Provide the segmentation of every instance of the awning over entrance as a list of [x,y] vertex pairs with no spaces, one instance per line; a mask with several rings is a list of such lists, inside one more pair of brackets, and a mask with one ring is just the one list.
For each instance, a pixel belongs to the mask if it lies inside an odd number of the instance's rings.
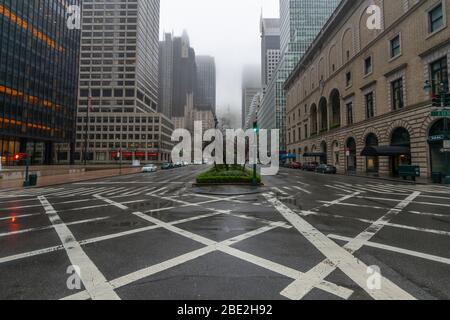
[[315,158],[319,158],[326,157],[326,154],[324,153],[304,153],[303,157]]
[[297,155],[295,154],[282,154],[281,156],[280,154],[280,159],[284,160],[287,159],[296,159],[297,157]]
[[410,148],[401,146],[374,146],[372,147],[367,147],[362,151],[361,156],[371,157],[378,156],[391,156],[410,155],[411,153]]

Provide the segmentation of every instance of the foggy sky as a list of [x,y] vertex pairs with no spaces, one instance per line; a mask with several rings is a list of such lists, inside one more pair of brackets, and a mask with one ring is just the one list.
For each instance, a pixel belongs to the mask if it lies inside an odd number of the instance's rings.
[[210,55],[215,57],[217,72],[217,114],[223,114],[229,107],[240,116],[241,110],[241,76],[244,65],[260,64],[260,39],[259,24],[262,9],[264,18],[279,17],[279,0],[161,0],[161,20],[160,33],[173,31],[177,35],[181,35],[183,28],[187,30],[191,41],[191,45],[195,50],[197,55]]

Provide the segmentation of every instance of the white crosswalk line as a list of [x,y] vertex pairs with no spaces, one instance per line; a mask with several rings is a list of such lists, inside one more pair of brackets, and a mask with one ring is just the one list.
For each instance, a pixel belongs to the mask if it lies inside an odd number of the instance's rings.
[[147,196],[156,194],[168,188],[166,187],[161,187],[163,188],[159,188],[148,193],[146,193]]
[[102,192],[102,194],[104,194],[106,196],[111,196],[115,195],[119,193],[121,193],[125,190],[127,190],[127,188],[125,187],[120,187],[122,188],[117,188],[111,192],[106,192],[108,193]]
[[302,298],[308,293],[321,281],[334,271],[336,267],[342,271],[371,296],[375,299],[386,300],[413,300],[415,298],[386,278],[383,278],[383,287],[379,290],[371,290],[367,285],[367,273],[368,267],[361,261],[357,259],[348,251],[338,245],[327,237],[298,215],[293,212],[286,206],[269,194],[264,194],[267,200],[312,244],[327,258],[325,261],[306,273],[282,292],[281,294],[291,299],[297,300]]
[[311,192],[307,190],[297,186],[294,186],[294,188],[298,190],[308,194],[313,194]]
[[79,275],[90,297],[94,300],[120,300],[119,296],[115,293],[113,288],[96,266],[84,251],[79,243],[68,227],[61,220],[57,212],[44,196],[40,196],[39,198],[53,226],[61,241],[72,264],[79,267],[81,271]]
[[272,187],[272,190],[276,191],[276,192],[285,196],[289,196],[289,194],[279,188],[275,187]]

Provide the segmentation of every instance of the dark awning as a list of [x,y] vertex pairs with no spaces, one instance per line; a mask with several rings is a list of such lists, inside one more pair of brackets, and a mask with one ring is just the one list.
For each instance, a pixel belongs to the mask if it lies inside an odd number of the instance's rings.
[[322,157],[326,157],[326,154],[324,153],[304,153],[303,157],[312,157],[317,158]]
[[282,154],[281,156],[280,154],[280,159],[296,159],[297,157],[297,155],[295,154]]
[[372,147],[367,147],[362,151],[361,156],[367,156],[365,157],[376,156],[389,156],[410,155],[410,152],[411,154],[410,148],[401,146],[376,146]]

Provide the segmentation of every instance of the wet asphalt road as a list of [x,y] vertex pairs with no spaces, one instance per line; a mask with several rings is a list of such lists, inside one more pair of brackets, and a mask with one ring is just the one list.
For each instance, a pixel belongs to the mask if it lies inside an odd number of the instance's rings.
[[[265,178],[265,187],[256,194],[246,194],[240,189],[228,188],[226,196],[198,193],[191,185],[198,173],[206,169],[203,165],[183,168],[151,174],[140,174],[17,192],[0,191],[0,299],[173,299],[190,300],[223,299],[236,300],[259,299],[450,299],[450,188],[442,186],[417,186],[386,181],[343,176],[327,176],[281,168],[280,175]],[[81,272],[79,278],[72,267]]]

